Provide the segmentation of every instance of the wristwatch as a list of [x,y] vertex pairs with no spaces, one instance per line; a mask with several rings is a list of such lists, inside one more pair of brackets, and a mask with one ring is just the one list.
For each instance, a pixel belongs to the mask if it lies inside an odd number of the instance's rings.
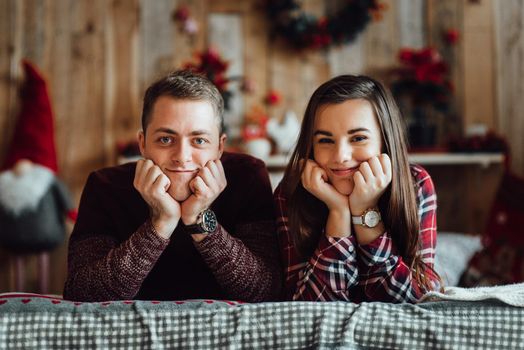
[[209,209],[207,209],[198,214],[197,220],[195,224],[185,226],[185,231],[189,234],[208,234],[213,233],[217,230],[218,224],[216,216],[214,212]]
[[361,225],[368,228],[372,228],[376,227],[381,220],[381,216],[379,211],[375,208],[370,208],[366,210],[365,210],[363,214],[359,216],[352,216],[352,223],[357,225]]

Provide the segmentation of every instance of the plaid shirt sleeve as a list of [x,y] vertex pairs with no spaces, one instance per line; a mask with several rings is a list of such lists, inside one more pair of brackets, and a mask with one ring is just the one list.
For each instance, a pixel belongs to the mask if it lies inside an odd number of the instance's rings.
[[312,256],[305,260],[299,258],[289,231],[287,212],[286,199],[283,195],[279,186],[275,192],[275,196],[279,242],[285,270],[285,300],[325,301],[338,300],[350,301],[350,290],[357,284],[358,274],[356,252],[356,242],[354,237],[336,238],[326,236],[322,234],[317,247]]
[[[423,292],[413,278],[411,269],[398,254],[390,236],[387,232],[369,244],[359,246],[358,250],[360,278],[359,285],[367,300],[393,302],[415,302],[422,296]],[[433,272],[437,233],[436,222],[436,196],[433,183],[428,173],[421,166],[412,166],[411,170],[416,182],[417,192],[418,212],[420,223],[420,244],[419,253],[427,267],[424,272],[432,281],[436,289],[439,284],[437,276]]]

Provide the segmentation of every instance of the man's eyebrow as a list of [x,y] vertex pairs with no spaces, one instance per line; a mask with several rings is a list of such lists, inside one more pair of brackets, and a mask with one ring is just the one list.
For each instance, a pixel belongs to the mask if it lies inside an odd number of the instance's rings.
[[[178,135],[179,133],[169,128],[160,127],[155,130],[154,133],[165,133],[173,135]],[[202,129],[200,130],[195,130],[190,133],[190,135],[194,136],[199,135],[209,135],[212,133],[211,132],[207,130]]]
[[[362,127],[361,128],[357,128],[348,130],[347,133],[349,134],[353,134],[359,132],[370,132],[370,130],[366,128]],[[318,130],[314,132],[314,136],[319,135],[329,136],[333,136],[334,135],[330,132],[322,130]]]
[[161,128],[157,128],[154,132],[155,133],[161,133],[159,132],[170,134],[178,134],[177,132],[173,130],[168,128],[160,127]]
[[211,135],[211,132],[207,130],[202,129],[200,130],[195,130],[190,133],[190,134],[194,136],[199,135]]

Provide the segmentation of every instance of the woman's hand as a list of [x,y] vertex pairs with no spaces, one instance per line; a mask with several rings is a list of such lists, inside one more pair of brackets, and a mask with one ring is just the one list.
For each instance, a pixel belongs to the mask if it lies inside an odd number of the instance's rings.
[[349,198],[349,204],[351,209],[352,215],[361,215],[367,209],[376,207],[380,198],[390,184],[392,179],[391,160],[387,154],[382,154],[371,158],[367,161],[360,164],[359,169],[353,176],[354,188]]
[[314,160],[307,160],[301,179],[305,189],[327,205],[329,212],[325,229],[325,235],[335,237],[346,237],[351,235],[351,214],[349,208],[349,197],[342,194],[335,189],[328,181],[328,177],[325,171]]
[[348,197],[338,192],[328,181],[328,177],[324,169],[319,166],[314,160],[307,160],[304,170],[301,177],[302,184],[306,190],[326,204],[329,210],[348,211],[349,207]]

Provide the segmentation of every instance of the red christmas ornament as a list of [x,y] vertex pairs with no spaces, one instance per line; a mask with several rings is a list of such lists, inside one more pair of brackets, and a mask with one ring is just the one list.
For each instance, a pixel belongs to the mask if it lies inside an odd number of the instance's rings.
[[180,5],[176,10],[174,14],[175,19],[179,21],[184,22],[188,19],[190,15],[189,8],[185,5]]
[[447,30],[443,33],[444,41],[449,44],[451,45],[455,45],[459,40],[460,35],[457,29],[452,28]]
[[275,90],[270,90],[266,96],[266,98],[265,100],[268,105],[273,106],[279,104],[281,100],[281,96],[279,92]]

